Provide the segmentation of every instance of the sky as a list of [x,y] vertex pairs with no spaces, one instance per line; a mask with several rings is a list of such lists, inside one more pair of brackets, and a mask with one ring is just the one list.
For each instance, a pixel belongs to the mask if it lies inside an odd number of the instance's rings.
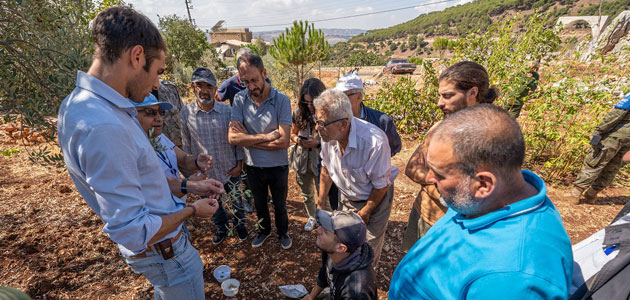
[[[421,14],[472,1],[472,0],[350,0],[343,1],[331,0],[242,0],[238,1],[218,0],[188,0],[192,6],[191,15],[198,27],[203,30],[209,29],[220,20],[225,20],[225,26],[229,28],[236,27],[247,27],[254,32],[284,29],[295,20],[302,20],[315,21],[315,28],[329,28],[362,29],[366,30],[384,28],[405,22],[414,18]],[[158,16],[163,16],[175,14],[187,18],[185,0],[126,0],[137,10],[148,16],[157,25]],[[411,7],[407,9],[356,17],[325,21],[319,20],[371,13],[398,8]]]

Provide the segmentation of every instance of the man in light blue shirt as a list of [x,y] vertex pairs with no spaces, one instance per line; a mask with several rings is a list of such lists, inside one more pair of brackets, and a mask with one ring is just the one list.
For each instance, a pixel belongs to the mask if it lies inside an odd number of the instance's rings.
[[525,144],[518,124],[502,109],[490,104],[481,104],[457,112],[445,119],[435,130],[427,154],[427,181],[435,184],[440,192],[441,199],[450,209],[411,249],[397,267],[393,275],[388,295],[391,299],[567,299],[572,275],[573,260],[570,241],[557,210],[547,196],[544,182],[532,172],[521,169],[525,152]]
[[[127,7],[113,7],[100,12],[92,23],[92,34],[96,47],[94,59],[87,73],[78,72],[76,88],[61,104],[58,121],[59,141],[69,173],[79,192],[104,223],[103,231],[116,243],[127,262],[134,271],[144,275],[155,288],[154,299],[204,299],[203,264],[197,251],[190,245],[188,233],[183,222],[191,216],[211,217],[217,209],[216,199],[205,198],[188,205],[170,193],[166,179],[153,148],[135,117],[137,110],[127,99],[140,103],[158,84],[158,77],[164,70],[166,47],[158,30],[148,18]],[[213,197],[223,191],[220,182],[215,182]]]

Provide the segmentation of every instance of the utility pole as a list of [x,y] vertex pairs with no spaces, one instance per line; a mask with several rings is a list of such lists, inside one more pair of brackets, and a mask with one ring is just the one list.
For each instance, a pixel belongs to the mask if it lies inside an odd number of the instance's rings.
[[193,20],[191,17],[190,10],[191,8],[192,10],[192,6],[189,6],[189,2],[192,0],[184,0],[185,2],[188,15],[189,19],[189,22],[194,25]]

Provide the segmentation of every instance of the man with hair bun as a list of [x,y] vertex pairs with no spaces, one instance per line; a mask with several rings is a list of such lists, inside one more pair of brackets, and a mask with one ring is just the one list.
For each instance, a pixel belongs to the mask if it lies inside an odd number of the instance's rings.
[[[468,61],[461,61],[451,66],[441,73],[439,77],[439,90],[440,98],[438,102],[438,106],[446,117],[462,109],[483,103],[492,103],[500,95],[497,88],[489,86],[488,74],[484,67],[474,62]],[[446,211],[446,206],[439,201],[440,195],[434,185],[427,182],[425,178],[428,171],[426,163],[426,152],[434,129],[439,123],[438,121],[427,133],[424,139],[412,155],[409,160],[405,170],[405,175],[415,182],[421,184],[421,189],[417,196],[410,214],[402,245],[403,251],[408,251],[418,239],[422,237],[427,231]]]
[[573,262],[571,243],[556,207],[546,195],[545,182],[534,173],[521,169],[525,154],[525,143],[518,123],[503,109],[489,104],[480,104],[454,113],[436,127],[425,160],[429,169],[426,180],[440,191],[441,199],[449,208],[444,216],[413,246],[394,271],[388,295],[391,299],[567,299],[572,276]]

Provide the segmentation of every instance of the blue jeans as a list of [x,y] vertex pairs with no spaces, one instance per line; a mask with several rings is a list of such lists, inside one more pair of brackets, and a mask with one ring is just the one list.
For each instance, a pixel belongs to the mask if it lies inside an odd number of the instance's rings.
[[126,258],[127,263],[135,273],[142,275],[150,281],[154,288],[154,299],[159,300],[167,300],[171,299],[176,300],[182,299],[201,300],[205,299],[203,272],[203,263],[197,250],[189,243],[189,233],[184,225],[182,234],[173,245],[174,252],[175,256],[165,261],[159,251],[155,251],[149,252],[145,258]]
[[[231,205],[234,212],[233,221],[234,228],[245,227],[245,216],[242,203],[240,192],[237,191],[234,198],[227,202],[232,204]],[[224,209],[222,201],[223,197],[218,200],[219,207],[213,216],[214,223],[217,228],[217,233],[227,233],[228,230],[227,225],[229,217],[227,211]],[[240,177],[231,177],[228,182],[224,185],[225,195],[229,195],[233,187],[234,188],[238,189],[237,185],[240,181]]]

